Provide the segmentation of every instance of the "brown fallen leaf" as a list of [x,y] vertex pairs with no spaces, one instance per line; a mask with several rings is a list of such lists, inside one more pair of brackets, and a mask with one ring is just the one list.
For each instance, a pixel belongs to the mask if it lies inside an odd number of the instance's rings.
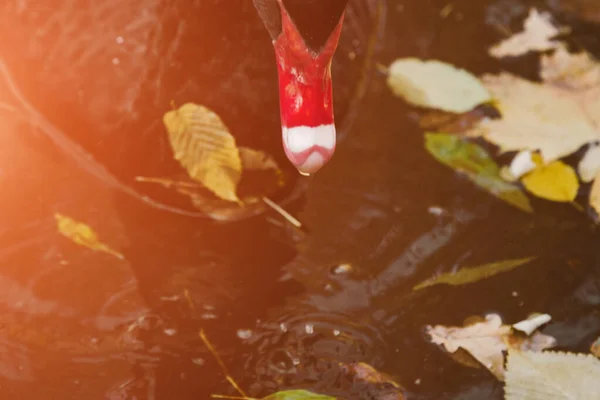
[[67,216],[60,213],[55,213],[54,216],[57,224],[57,228],[60,234],[68,238],[77,244],[86,247],[91,250],[103,252],[114,256],[119,259],[123,260],[124,256],[120,253],[112,249],[107,245],[99,241],[96,232],[86,224],[75,220]]
[[551,14],[538,12],[535,8],[531,8],[528,16],[524,22],[524,30],[510,37],[495,45],[489,49],[489,54],[494,57],[499,58],[510,56],[517,56],[522,55],[531,51],[546,51],[557,47],[558,43],[551,40],[554,37],[565,31],[565,28],[561,29],[554,26],[551,22]]
[[405,398],[404,389],[388,375],[377,370],[369,364],[362,362],[358,362],[354,363],[339,363],[342,371],[351,376],[355,382],[361,382],[370,385],[381,385],[375,397],[379,400],[404,400]]
[[505,400],[583,400],[600,399],[600,361],[590,355],[556,352],[534,352],[511,349],[508,352],[505,391]]
[[550,336],[536,332],[532,335],[527,336],[517,332],[509,325],[503,325],[500,315],[494,314],[487,314],[483,322],[477,322],[460,327],[430,326],[425,327],[431,342],[443,346],[450,354],[459,353],[456,361],[468,366],[474,365],[463,358],[459,352],[461,349],[465,351],[479,363],[488,369],[498,380],[504,380],[504,353],[508,348],[525,349],[539,351],[556,345],[556,340]]
[[234,138],[218,115],[208,108],[191,103],[187,103],[175,110],[167,112],[163,117],[163,121],[168,133],[174,156],[186,170],[192,179],[202,184],[220,198],[232,202],[239,202],[237,191],[237,186],[241,178],[242,164],[237,146]]

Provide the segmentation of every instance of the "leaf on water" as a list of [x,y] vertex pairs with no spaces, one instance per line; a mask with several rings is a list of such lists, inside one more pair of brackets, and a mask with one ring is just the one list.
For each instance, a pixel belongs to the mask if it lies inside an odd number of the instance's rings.
[[86,224],[73,219],[60,213],[55,213],[54,216],[57,224],[57,228],[60,234],[68,238],[77,244],[86,247],[91,250],[103,252],[114,256],[123,261],[124,256],[120,253],[112,249],[107,245],[99,241],[96,232]]
[[441,133],[425,133],[425,145],[428,151],[440,162],[463,174],[477,185],[506,202],[526,212],[531,212],[532,209],[528,198],[519,187],[503,180],[500,176],[499,169],[497,165],[482,147],[458,136]]
[[388,375],[377,370],[369,364],[362,362],[356,362],[352,363],[339,363],[341,368],[349,377],[353,382],[361,382],[369,385],[373,385],[373,389],[378,391],[370,396],[379,400],[404,400],[405,397],[403,388]]
[[598,337],[592,344],[590,350],[592,354],[598,358],[600,358],[600,337]]
[[457,286],[477,282],[501,273],[510,271],[535,259],[537,257],[526,257],[528,258],[513,259],[490,263],[474,267],[466,267],[461,269],[455,273],[445,273],[427,280],[413,287],[413,291],[440,284],[445,284]]
[[477,78],[465,70],[457,68],[451,65],[437,60],[425,61],[414,58],[396,59],[389,67],[387,84],[395,95],[403,98],[408,102],[416,106],[437,109],[457,113],[467,112],[480,104],[490,101],[490,94]]
[[513,328],[528,335],[530,335],[536,330],[543,325],[547,323],[551,320],[551,316],[548,314],[532,314],[525,320],[519,322],[512,325]]
[[489,54],[494,57],[499,58],[510,56],[517,56],[522,55],[531,51],[545,51],[556,48],[558,43],[550,40],[565,30],[554,26],[551,22],[551,17],[549,13],[540,13],[535,8],[531,8],[528,16],[524,22],[524,30],[506,39],[489,49]]
[[243,169],[244,170],[251,170],[256,171],[267,170],[271,169],[276,171],[280,171],[279,167],[276,162],[271,156],[267,154],[262,151],[240,146],[239,149],[239,153]]
[[191,103],[187,103],[175,110],[167,112],[162,119],[169,135],[170,143],[174,153],[174,157],[187,171],[190,177],[205,186],[221,199],[238,203],[237,186],[241,178],[242,164],[235,140],[217,114],[205,107]]
[[336,400],[336,398],[334,397],[318,394],[305,390],[297,389],[299,390],[290,390],[282,391],[275,393],[263,398],[263,400]]
[[594,181],[592,185],[591,192],[590,190],[589,201],[590,205],[599,216],[600,214],[600,172],[599,172]]
[[600,171],[600,145],[592,145],[587,151],[583,157],[580,161],[578,165],[578,171],[581,181],[587,183],[593,181]]
[[571,154],[586,144],[600,139],[600,132],[597,128],[600,124],[600,86],[584,92],[577,90],[570,90],[547,84],[539,84],[505,73],[498,75],[487,75],[482,78],[485,85],[491,92],[502,115],[500,119],[484,119],[472,130],[466,133],[470,136],[482,136],[490,142],[499,146],[501,152],[528,150],[535,151],[539,150],[545,164]]
[[572,202],[577,195],[579,187],[579,182],[575,170],[571,167],[561,161],[554,161],[547,165],[543,165],[538,155],[534,155],[533,159],[537,166],[534,170],[525,175],[522,179],[522,183],[527,190],[538,197],[557,202]]
[[533,153],[529,150],[525,150],[518,153],[513,159],[508,170],[508,176],[503,176],[503,178],[509,181],[517,181],[520,177],[536,168],[536,164],[533,160]]
[[540,75],[543,81],[558,87],[571,90],[580,90],[591,89],[600,85],[600,65],[588,52],[574,53],[570,53],[564,44],[560,44],[552,54],[548,55],[542,55],[541,62]]
[[600,360],[596,359],[590,355],[556,352],[538,352],[520,351],[512,349],[508,351],[505,390],[505,400],[561,400],[584,399],[600,399]]
[[[532,335],[526,336],[517,332],[509,325],[503,325],[500,315],[494,314],[487,314],[484,321],[468,324],[463,327],[427,326],[426,330],[431,342],[442,346],[450,353],[460,355],[459,350],[464,350],[500,380],[504,379],[504,352],[510,348],[538,351],[555,346],[557,341],[552,337],[536,332]],[[469,366],[474,366],[456,357],[455,360]]]

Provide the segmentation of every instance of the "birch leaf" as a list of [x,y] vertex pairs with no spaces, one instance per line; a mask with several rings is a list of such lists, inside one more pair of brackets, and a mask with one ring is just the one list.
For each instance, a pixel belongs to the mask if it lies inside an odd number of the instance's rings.
[[491,194],[512,205],[526,212],[531,212],[532,210],[529,200],[519,187],[503,180],[500,176],[499,168],[486,151],[480,146],[455,135],[440,133],[425,133],[425,147],[438,161],[464,175],[471,181]]
[[489,53],[492,57],[500,58],[508,56],[519,56],[531,51],[544,51],[556,48],[558,44],[550,39],[561,33],[560,29],[554,26],[551,22],[551,17],[549,13],[540,13],[535,8],[531,8],[528,16],[524,22],[524,30],[506,39],[490,48]]
[[501,273],[510,271],[535,259],[535,257],[526,257],[528,258],[513,259],[490,263],[474,267],[466,267],[461,269],[455,273],[446,273],[423,282],[413,287],[413,291],[440,284],[445,284],[457,286],[476,282],[493,276]]
[[512,349],[508,351],[505,391],[505,400],[562,400],[585,399],[600,399],[600,361],[589,355],[555,352],[525,352]]
[[536,332],[530,336],[515,335],[513,328],[509,325],[503,325],[500,315],[494,314],[487,314],[484,321],[460,327],[427,326],[426,331],[430,338],[431,342],[442,346],[450,353],[454,353],[461,349],[466,351],[476,360],[500,380],[504,380],[504,357],[503,352],[510,348],[515,348],[539,351],[556,345],[556,340],[549,336]]
[[579,188],[579,184],[577,176],[573,168],[561,161],[554,161],[547,165],[543,165],[538,161],[537,168],[527,174],[521,179],[524,186],[528,191],[537,196],[549,200],[559,202],[572,202],[575,198]]
[[163,122],[168,132],[175,159],[185,168],[192,179],[200,183],[210,190],[221,199],[233,202],[240,202],[237,193],[237,186],[240,180],[242,171],[242,164],[235,140],[217,114],[205,107],[188,102],[176,110],[170,111],[164,115]]
[[596,213],[600,215],[600,172],[599,172],[594,181],[590,192],[589,199],[590,206],[594,209]]
[[387,84],[395,95],[403,98],[410,104],[421,107],[437,109],[455,113],[461,113],[469,111],[478,105],[490,101],[490,94],[477,78],[465,70],[457,68],[451,65],[437,60],[425,61],[414,58],[396,59],[389,67]]
[[586,153],[580,161],[578,165],[578,171],[581,181],[587,183],[593,181],[596,176],[600,171],[600,145],[595,145],[590,147]]
[[120,253],[112,249],[107,245],[103,243],[99,240],[95,231],[84,223],[73,219],[60,213],[55,213],[54,216],[57,224],[57,228],[60,234],[68,238],[77,244],[86,247],[91,250],[103,252],[114,256],[121,260],[125,257]]

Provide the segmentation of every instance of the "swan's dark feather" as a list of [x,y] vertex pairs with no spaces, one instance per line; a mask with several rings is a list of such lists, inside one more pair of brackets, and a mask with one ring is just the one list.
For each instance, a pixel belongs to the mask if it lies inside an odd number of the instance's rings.
[[[339,20],[349,0],[282,0],[283,4],[306,44],[312,51],[319,52],[333,31]],[[277,0],[253,0],[259,14],[271,36],[273,40],[278,36],[281,31],[281,17],[279,8],[277,4]]]

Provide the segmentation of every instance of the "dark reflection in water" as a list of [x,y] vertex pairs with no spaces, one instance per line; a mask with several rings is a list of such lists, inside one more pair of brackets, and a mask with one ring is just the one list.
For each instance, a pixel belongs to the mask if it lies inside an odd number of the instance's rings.
[[[501,399],[503,389],[485,371],[460,367],[425,340],[422,330],[426,324],[460,324],[467,316],[493,311],[512,322],[534,311],[551,313],[554,321],[545,329],[566,349],[583,352],[600,332],[600,259],[594,245],[599,236],[585,216],[566,206],[536,203],[536,214],[527,216],[480,191],[430,158],[422,149],[422,134],[414,123],[414,111],[389,94],[381,75],[368,82],[369,60],[385,64],[401,56],[441,58],[478,73],[506,68],[535,79],[537,64],[530,58],[505,65],[488,60],[483,49],[502,36],[498,27],[517,29],[530,4],[569,12],[563,1],[456,1],[446,18],[439,17],[446,1],[353,1],[334,68],[337,119],[346,135],[331,165],[312,179],[294,178],[276,199],[304,222],[308,232],[296,232],[272,213],[224,224],[198,217],[185,199],[132,182],[133,176],[173,176],[181,171],[172,158],[160,119],[172,102],[201,102],[219,113],[243,145],[265,149],[289,169],[280,146],[274,56],[267,36],[249,1],[187,1],[129,0],[124,2],[46,1],[22,2],[14,0],[0,6],[0,106],[4,134],[0,136],[0,180],[3,189],[0,234],[0,380],[4,398],[197,399],[213,393],[235,394],[197,334],[203,328],[237,380],[251,395],[260,396],[288,387],[303,387],[350,398],[378,398],[382,388],[361,386],[347,374],[347,363],[366,362],[391,375],[419,399]],[[465,288],[438,288],[411,293],[412,285],[433,275],[468,265],[537,254],[538,258],[532,265]],[[56,233],[55,211],[89,223],[109,245],[125,255],[125,261],[77,246]],[[559,16],[576,25],[579,42],[597,51],[597,29],[567,13]],[[371,41],[385,25],[385,41]],[[374,60],[366,56],[380,49]]]

